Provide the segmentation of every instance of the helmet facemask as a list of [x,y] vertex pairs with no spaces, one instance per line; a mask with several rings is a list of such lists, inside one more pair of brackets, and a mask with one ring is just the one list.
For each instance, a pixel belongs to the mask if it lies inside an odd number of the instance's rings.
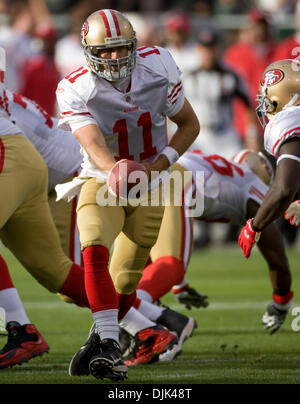
[[137,41],[135,38],[130,41],[127,41],[118,46],[127,45],[128,49],[128,55],[117,59],[109,59],[98,57],[99,51],[109,49],[109,47],[99,46],[88,46],[88,45],[84,47],[84,53],[88,63],[93,72],[98,76],[107,80],[111,82],[117,82],[130,76],[135,66],[136,60]]

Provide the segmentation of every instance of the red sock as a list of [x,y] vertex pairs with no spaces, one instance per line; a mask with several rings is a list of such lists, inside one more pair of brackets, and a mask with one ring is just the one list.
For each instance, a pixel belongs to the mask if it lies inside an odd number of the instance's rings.
[[183,262],[173,257],[170,256],[157,259],[154,263],[145,268],[143,272],[143,275],[138,285],[137,289],[142,289],[149,293],[152,297],[153,301],[157,300],[163,296],[171,290],[173,286],[181,283],[184,277],[185,271]]
[[6,263],[0,254],[0,290],[3,290],[11,288],[15,288],[15,287],[10,276],[8,268]]
[[125,295],[117,293],[119,304],[119,314],[118,319],[121,320],[127,313],[132,306],[133,306],[136,299],[136,290],[129,295]]
[[84,269],[76,264],[74,262],[66,280],[59,292],[71,298],[78,306],[83,307],[89,307],[89,302],[86,293],[85,289],[84,276]]
[[92,246],[84,249],[83,254],[85,281],[85,288],[92,313],[107,310],[118,309],[118,298],[108,269],[109,253],[108,247],[100,246]]

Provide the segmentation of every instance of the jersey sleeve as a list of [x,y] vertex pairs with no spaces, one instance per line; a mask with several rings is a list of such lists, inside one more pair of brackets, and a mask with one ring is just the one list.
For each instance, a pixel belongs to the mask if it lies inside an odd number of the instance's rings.
[[56,91],[56,95],[58,104],[60,111],[60,115],[58,123],[58,128],[65,130],[71,130],[75,128],[78,129],[89,124],[97,124],[96,120],[93,118],[92,114],[88,111],[87,104],[85,99],[86,91],[80,92],[84,95],[79,94],[78,89],[78,84],[77,86],[66,78],[64,78],[59,84]]
[[163,66],[164,71],[168,80],[168,93],[164,112],[167,116],[171,117],[175,115],[180,111],[183,106],[184,102],[184,93],[183,86],[181,78],[182,73],[170,53],[170,52],[163,48],[157,47],[160,53],[160,59]]
[[300,140],[300,123],[299,119],[300,107],[291,107],[280,112],[276,115],[271,120],[266,127],[264,137],[264,144],[266,151],[272,155],[277,159],[280,148],[284,142],[294,137],[298,137]]

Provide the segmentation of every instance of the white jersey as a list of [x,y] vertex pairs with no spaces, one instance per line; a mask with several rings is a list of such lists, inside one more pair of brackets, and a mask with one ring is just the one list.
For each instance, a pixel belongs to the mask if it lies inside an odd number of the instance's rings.
[[294,137],[300,137],[300,106],[293,106],[281,111],[272,118],[268,123],[265,129],[264,138],[264,146],[266,151],[272,155],[277,159],[278,157],[279,150],[282,144],[287,140]]
[[[77,128],[92,124],[96,124],[101,130],[104,136],[108,147],[116,159],[129,159],[137,161],[153,161],[162,151],[168,143],[166,123],[166,116],[172,117],[180,111],[184,102],[184,96],[179,69],[168,51],[159,47],[144,47],[138,49],[136,65],[131,77],[130,84],[126,92],[121,92],[109,82],[96,76],[86,65],[64,78],[57,87],[57,98],[61,113],[59,124],[61,128],[67,130],[71,128],[73,123]],[[107,172],[101,171],[95,167],[84,150],[84,158],[83,169],[80,175],[86,177],[96,177],[103,180],[107,180]]]
[[[192,172],[194,178],[197,171],[204,173],[204,212],[201,216],[201,220],[223,222],[229,222],[236,225],[242,225],[245,221],[246,216],[247,200],[252,199],[260,205],[263,200],[268,188],[261,180],[246,167],[228,160],[223,157],[216,154],[213,155],[205,154],[198,150],[191,152],[187,152],[178,160],[178,164],[182,165],[186,170]],[[203,192],[203,190],[198,190],[199,192]]]
[[1,80],[0,83],[0,137],[8,135],[18,134],[23,135],[23,134],[20,128],[9,120],[10,119],[9,104],[8,94],[8,90],[5,89],[4,85]]
[[11,121],[16,123],[22,130],[24,134],[34,145],[46,162],[48,168],[49,178],[48,191],[54,190],[55,185],[65,181],[76,172],[79,171],[82,161],[82,156],[80,153],[80,145],[76,139],[70,131],[63,131],[57,127],[58,121],[49,115],[43,108],[33,101],[14,92],[6,91],[9,112]]

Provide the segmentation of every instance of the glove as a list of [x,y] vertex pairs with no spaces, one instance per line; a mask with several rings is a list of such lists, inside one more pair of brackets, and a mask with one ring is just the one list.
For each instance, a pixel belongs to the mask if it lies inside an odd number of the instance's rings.
[[194,289],[189,287],[189,288],[183,291],[177,293],[173,292],[176,299],[179,303],[183,304],[186,308],[190,310],[193,307],[199,308],[201,307],[205,308],[208,307],[209,303],[207,300],[208,296],[199,293]]
[[284,219],[289,220],[291,225],[295,226],[299,226],[300,222],[300,200],[297,200],[292,203],[291,204],[285,213]]
[[288,311],[291,305],[290,301],[293,296],[293,292],[289,292],[289,294],[285,296],[277,296],[275,293],[273,296],[274,300],[268,305],[267,310],[263,316],[262,321],[265,330],[271,329],[270,334],[271,336],[278,330],[279,330],[282,325],[283,324],[288,313]]
[[245,257],[248,258],[250,257],[252,248],[255,243],[259,241],[260,236],[261,232],[253,230],[253,219],[249,219],[246,224],[241,231],[239,237],[238,241],[239,245],[242,249]]

